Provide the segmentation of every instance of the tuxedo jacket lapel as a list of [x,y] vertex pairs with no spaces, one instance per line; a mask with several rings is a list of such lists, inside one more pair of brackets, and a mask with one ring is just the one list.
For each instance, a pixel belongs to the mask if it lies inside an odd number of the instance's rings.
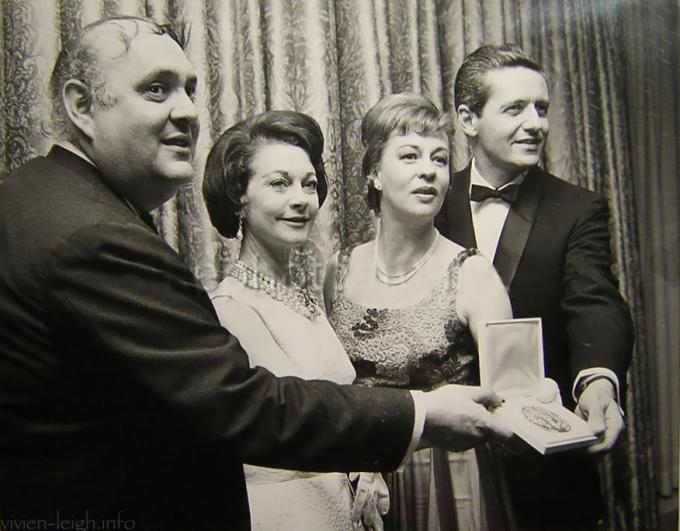
[[535,166],[528,173],[521,185],[517,201],[511,207],[501,233],[493,263],[505,286],[509,290],[522,256],[534,222],[542,193],[542,183],[539,169]]
[[466,248],[476,248],[477,245],[469,202],[470,172],[470,165],[467,168],[454,174],[447,202],[446,228],[449,239]]

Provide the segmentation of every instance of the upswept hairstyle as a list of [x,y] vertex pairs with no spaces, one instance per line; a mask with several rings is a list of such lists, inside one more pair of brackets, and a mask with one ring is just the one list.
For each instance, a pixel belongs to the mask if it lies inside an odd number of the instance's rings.
[[126,16],[118,16],[99,20],[86,26],[73,38],[64,42],[55,62],[49,82],[49,92],[52,108],[50,123],[43,126],[43,130],[47,135],[74,141],[76,131],[65,110],[62,94],[65,84],[70,80],[79,80],[89,88],[92,100],[101,105],[111,105],[116,103],[107,90],[99,63],[98,53],[103,50],[106,44],[102,44],[102,37],[110,35],[117,39],[127,53],[132,42],[143,30],[159,35],[169,35],[183,50],[188,36],[188,28],[184,24],[174,28],[169,25],[162,25],[146,18]]
[[458,109],[463,104],[467,105],[472,112],[479,116],[489,97],[489,87],[485,79],[488,72],[504,68],[523,67],[538,72],[548,81],[546,73],[539,64],[515,44],[507,43],[502,45],[488,45],[482,46],[471,53],[465,58],[457,73],[454,85],[454,92],[455,108]]
[[283,143],[299,147],[306,152],[314,168],[317,180],[317,195],[321,206],[327,194],[327,179],[322,157],[324,145],[324,138],[319,124],[311,117],[300,112],[284,110],[265,112],[247,119],[229,128],[221,135],[212,148],[207,159],[203,183],[203,196],[211,222],[221,235],[232,239],[237,234],[239,222],[238,214],[241,207],[241,200],[246,191],[251,174],[250,163],[260,145],[271,143]]
[[[399,136],[414,133],[425,136],[435,136],[443,134],[447,137],[450,146],[453,133],[453,126],[448,115],[441,112],[431,100],[419,94],[405,92],[385,96],[374,105],[364,116],[361,125],[361,135],[364,151],[362,162],[362,176],[367,179],[376,169],[382,157],[385,145],[392,136]],[[368,178],[367,200],[369,206],[376,214],[380,212],[380,204],[381,192],[375,188],[372,180]]]

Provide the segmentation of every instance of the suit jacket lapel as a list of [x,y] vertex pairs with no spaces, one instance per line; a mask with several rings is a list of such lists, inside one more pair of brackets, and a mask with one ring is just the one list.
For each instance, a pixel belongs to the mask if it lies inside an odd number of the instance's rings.
[[448,233],[446,236],[453,241],[466,248],[474,247],[476,249],[477,245],[469,202],[470,172],[470,165],[467,168],[453,175],[452,182],[446,204],[445,229]]
[[502,230],[493,263],[508,291],[513,280],[532,228],[542,193],[541,169],[534,167],[528,173],[521,185],[518,198],[511,208]]

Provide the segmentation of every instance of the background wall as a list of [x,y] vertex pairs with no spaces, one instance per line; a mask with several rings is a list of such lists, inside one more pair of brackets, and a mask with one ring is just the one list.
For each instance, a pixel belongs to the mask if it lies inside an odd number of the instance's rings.
[[[46,82],[60,43],[86,24],[109,14],[147,15],[161,22],[188,22],[192,30],[187,51],[203,82],[198,101],[203,128],[199,142],[195,181],[155,213],[163,237],[181,253],[208,289],[214,286],[237,251],[234,242],[220,240],[210,226],[200,196],[201,169],[214,138],[229,125],[250,114],[269,109],[293,108],[316,116],[324,131],[330,190],[313,234],[315,252],[301,257],[313,261],[338,249],[372,238],[375,226],[364,200],[365,184],[361,178],[359,125],[363,113],[384,94],[406,90],[422,92],[448,111],[452,108],[454,75],[464,56],[483,43],[517,42],[544,64],[551,78],[551,129],[544,162],[548,170],[569,181],[599,191],[608,198],[612,212],[612,247],[622,291],[632,307],[638,339],[627,390],[627,430],[617,450],[602,462],[603,486],[607,494],[610,526],[620,529],[652,529],[656,526],[655,491],[672,494],[678,483],[678,312],[679,308],[678,219],[680,196],[678,185],[678,0],[156,0],[1,0],[0,71],[0,175],[48,149],[51,141],[40,134],[40,126],[47,116]],[[456,170],[467,163],[468,151],[461,131],[457,131],[452,164]]]

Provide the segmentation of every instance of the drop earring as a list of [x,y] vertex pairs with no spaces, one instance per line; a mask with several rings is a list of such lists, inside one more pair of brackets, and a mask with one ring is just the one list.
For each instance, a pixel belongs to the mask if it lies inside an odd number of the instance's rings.
[[243,220],[244,218],[243,213],[240,209],[237,213],[238,221],[238,225],[236,237],[240,242],[243,238]]

